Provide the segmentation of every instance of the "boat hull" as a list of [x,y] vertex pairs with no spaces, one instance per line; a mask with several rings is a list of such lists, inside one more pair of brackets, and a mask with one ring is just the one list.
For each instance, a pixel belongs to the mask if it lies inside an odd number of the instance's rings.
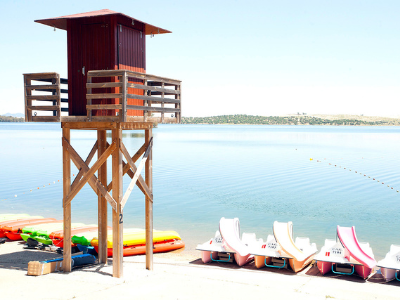
[[255,255],[254,258],[254,260],[256,268],[259,268],[266,267],[265,263],[267,264],[271,264],[271,262],[272,258],[267,256],[263,256]]
[[236,253],[234,254],[235,260],[238,266],[242,266],[248,263],[254,259],[253,255],[248,254],[250,255],[241,256],[240,254]]
[[[212,261],[213,260],[211,259],[217,260],[218,258],[218,252],[206,251],[201,251],[201,258],[203,263],[208,263]],[[212,259],[211,258],[212,256]]]
[[332,266],[332,262],[321,261],[317,261],[317,265],[318,269],[322,275],[324,275],[330,271],[331,271]]
[[312,261],[314,257],[314,254],[301,261],[297,260],[293,258],[289,259],[289,263],[293,271],[297,273],[298,272],[302,270],[309,265]]
[[355,265],[354,268],[356,273],[365,280],[365,278],[366,280],[371,273],[373,269],[363,265]]
[[399,270],[394,269],[381,267],[381,271],[382,275],[384,278],[386,282],[388,282],[394,280],[396,277],[396,272]]

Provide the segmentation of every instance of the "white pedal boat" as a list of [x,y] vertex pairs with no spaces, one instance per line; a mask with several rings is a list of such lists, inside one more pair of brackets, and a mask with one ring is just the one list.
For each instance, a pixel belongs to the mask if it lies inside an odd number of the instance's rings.
[[251,261],[253,257],[249,252],[250,248],[257,242],[255,233],[243,233],[240,240],[240,224],[238,219],[229,219],[221,218],[220,223],[220,230],[216,232],[215,237],[207,242],[200,244],[195,249],[201,251],[201,255],[203,263],[207,263],[212,261],[221,262],[233,262],[233,257],[239,266],[241,266]]
[[368,278],[376,264],[372,250],[368,242],[358,242],[354,227],[343,227],[337,226],[337,241],[328,239],[325,240],[325,244],[319,253],[314,257],[317,262],[317,266],[322,275],[323,275],[330,271],[336,274],[343,275],[351,275],[356,273],[364,279]]
[[400,270],[400,247],[399,245],[395,245],[391,244],[390,250],[386,255],[384,259],[380,260],[377,264],[377,266],[381,268],[381,272],[386,282],[396,279],[400,281],[400,279],[398,275],[398,271]]
[[298,237],[293,241],[293,226],[292,222],[283,223],[275,221],[273,228],[274,235],[269,235],[265,243],[262,242],[257,244],[255,249],[254,246],[251,252],[255,257],[255,264],[258,269],[264,266],[276,268],[286,268],[289,264],[294,272],[299,272],[312,262],[314,256],[317,251],[317,248],[315,243],[310,244],[310,238]]

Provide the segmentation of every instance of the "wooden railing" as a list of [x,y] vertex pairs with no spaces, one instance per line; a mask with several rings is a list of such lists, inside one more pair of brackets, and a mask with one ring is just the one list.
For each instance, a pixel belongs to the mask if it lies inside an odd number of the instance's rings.
[[[180,123],[181,119],[181,81],[153,75],[125,70],[103,70],[101,71],[89,71],[87,74],[87,106],[86,104],[88,121],[91,121],[99,116],[104,120],[108,119],[113,120],[117,119],[121,122],[140,121],[145,121],[165,123]],[[132,105],[130,100],[142,100],[143,105]],[[143,90],[139,94],[129,93],[129,89]],[[113,102],[112,104],[106,102]]]
[[[66,85],[68,84],[68,80],[60,77],[59,73],[31,73],[29,74],[23,74],[24,78],[24,88],[25,110],[25,122],[60,122],[61,118],[61,112],[68,112],[68,98],[62,98],[62,94],[68,94],[68,88],[61,89],[61,84]],[[38,115],[37,112],[52,112],[42,115]],[[66,103],[63,108],[61,103]]]

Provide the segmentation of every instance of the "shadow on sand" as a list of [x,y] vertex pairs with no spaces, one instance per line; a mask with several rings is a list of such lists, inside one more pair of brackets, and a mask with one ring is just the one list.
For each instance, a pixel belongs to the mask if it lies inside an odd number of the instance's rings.
[[[360,283],[369,282],[392,285],[396,286],[400,286],[400,281],[394,280],[386,283],[383,277],[379,271],[369,278],[365,280],[359,276],[355,275],[340,275],[329,272],[323,276],[318,269],[316,263],[312,263],[307,267],[299,273],[305,275],[315,277],[321,277]],[[294,272],[290,268],[286,269],[280,269],[268,268],[268,267],[257,269],[253,261],[241,267],[239,267],[234,261],[233,263],[215,262],[204,264],[200,258],[190,262],[190,264],[204,266],[209,266],[214,268],[231,269],[231,270],[242,269],[250,270],[260,272],[267,272],[288,275],[298,275]]]
[[257,269],[253,261],[241,267],[239,266],[234,262],[230,263],[222,262],[212,262],[205,264],[204,264],[200,258],[193,261],[189,262],[190,264],[204,266],[208,266],[216,268],[227,269],[235,270],[238,269],[242,269],[255,271],[260,272],[266,272],[282,274],[287,275],[297,275],[289,268],[290,269],[282,268],[284,269],[270,268],[266,268],[268,267]]
[[[5,269],[21,270],[26,271],[28,270],[28,263],[31,261],[40,261],[58,258],[62,257],[61,255],[53,252],[27,249],[23,249],[23,250],[15,252],[2,254],[0,256],[0,268]],[[15,243],[8,241],[0,247],[5,246],[9,243]],[[24,242],[20,242],[21,245],[25,244]]]

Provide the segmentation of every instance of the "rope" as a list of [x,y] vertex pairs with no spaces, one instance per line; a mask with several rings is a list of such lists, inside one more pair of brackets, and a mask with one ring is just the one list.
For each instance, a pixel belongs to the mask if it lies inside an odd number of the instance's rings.
[[[36,188],[33,188],[28,191],[24,192],[21,194],[15,194],[5,198],[0,198],[1,201],[10,200],[13,198],[17,198],[20,195],[29,194],[27,193],[32,193],[33,191],[42,190],[47,186],[53,185],[63,181],[60,179],[51,183],[41,185]],[[75,175],[76,174],[72,174],[73,178]]]
[[[383,181],[379,180],[374,177],[369,176],[366,174],[362,174],[362,173],[355,170],[354,171],[354,172],[364,176],[364,177],[368,177],[368,179],[372,179],[374,181],[380,182],[384,185],[385,184]],[[336,167],[342,168],[342,166],[340,165],[328,162],[329,165]],[[394,187],[387,184],[387,187],[391,189],[391,190],[395,190],[398,194],[399,192],[399,190],[398,189],[394,189]],[[347,170],[352,171],[350,168],[343,167],[343,170]],[[317,159],[316,162],[319,163],[323,163],[323,161]],[[314,161],[314,159],[312,158],[310,158],[310,161]],[[326,159],[327,158],[324,158],[324,162]],[[362,158],[363,160],[363,157]]]

